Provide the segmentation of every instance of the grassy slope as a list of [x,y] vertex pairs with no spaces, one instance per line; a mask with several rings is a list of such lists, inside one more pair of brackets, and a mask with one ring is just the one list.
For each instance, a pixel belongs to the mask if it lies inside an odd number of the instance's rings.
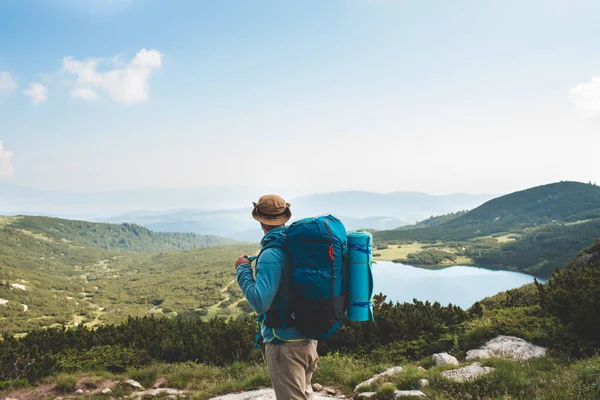
[[117,251],[144,252],[154,252],[208,247],[236,243],[230,239],[214,236],[189,233],[171,233],[155,232],[134,224],[111,224],[59,219],[58,218],[22,216],[10,218],[5,224],[29,234],[33,236],[53,238],[89,247],[94,247]]
[[[24,231],[21,224],[16,230],[14,223],[5,219],[0,227],[0,299],[9,300],[7,306],[0,306],[0,325],[3,331],[13,333],[56,324],[92,324],[120,321],[130,315],[142,316],[156,306],[154,313],[197,315],[207,313],[209,308],[227,297],[232,301],[240,300],[241,294],[236,285],[232,285],[225,294],[218,290],[234,279],[233,261],[239,254],[257,251],[257,245],[235,245],[159,253],[138,253],[109,251],[99,248],[82,246],[74,241],[61,239],[31,230]],[[212,311],[212,315],[228,315],[238,313],[237,307],[226,304],[224,308]],[[10,285],[21,284],[27,286],[25,292]],[[25,312],[22,304],[28,305]]]
[[574,182],[562,182],[537,187],[514,193],[494,199],[467,213],[435,226],[409,230],[401,230],[383,231],[376,234],[376,239],[381,241],[406,240],[434,241],[439,240],[466,240],[502,232],[515,232],[523,229],[554,222],[561,222],[572,223],[578,221],[600,218],[600,187],[593,185]]
[[[576,255],[579,249],[586,247],[594,241],[600,233],[600,186],[571,182],[562,182],[538,187],[515,193],[492,200],[473,210],[437,225],[421,228],[377,232],[374,236],[375,242],[399,243],[402,247],[409,243],[433,243],[461,250],[453,252],[467,258],[480,265],[521,271],[545,278],[549,277],[555,266],[561,267]],[[381,259],[390,259],[383,251]]]

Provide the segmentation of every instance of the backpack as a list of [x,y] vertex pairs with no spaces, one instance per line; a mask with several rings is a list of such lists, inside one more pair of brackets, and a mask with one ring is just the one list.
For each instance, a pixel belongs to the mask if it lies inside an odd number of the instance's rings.
[[327,215],[319,217],[302,219],[291,224],[288,228],[284,248],[291,272],[294,297],[291,316],[297,328],[304,334],[313,339],[328,339],[339,328],[348,308],[346,275],[348,266],[348,253],[346,229],[341,221],[332,215]]

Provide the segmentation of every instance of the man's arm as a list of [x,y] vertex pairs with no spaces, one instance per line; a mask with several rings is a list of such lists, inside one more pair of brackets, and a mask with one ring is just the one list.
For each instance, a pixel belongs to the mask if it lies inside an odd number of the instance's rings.
[[266,249],[257,262],[256,268],[258,272],[255,279],[252,274],[252,268],[250,264],[242,264],[236,269],[237,281],[245,297],[256,313],[262,314],[268,310],[271,305],[279,287],[282,273],[284,259],[270,249]]

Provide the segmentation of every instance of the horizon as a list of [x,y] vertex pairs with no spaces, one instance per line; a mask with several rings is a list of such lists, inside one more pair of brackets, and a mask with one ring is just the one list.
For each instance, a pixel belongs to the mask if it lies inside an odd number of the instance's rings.
[[242,3],[148,0],[35,0],[0,3],[0,37],[8,38],[0,48],[0,181],[41,189],[74,192],[107,192],[161,188],[258,187],[290,196],[357,190],[384,193],[407,191],[438,195],[454,193],[507,193],[557,181],[600,181],[595,152],[600,142],[600,46],[595,39],[600,33],[595,16],[600,14],[600,4],[591,0],[488,3],[344,0],[289,3],[251,1]]

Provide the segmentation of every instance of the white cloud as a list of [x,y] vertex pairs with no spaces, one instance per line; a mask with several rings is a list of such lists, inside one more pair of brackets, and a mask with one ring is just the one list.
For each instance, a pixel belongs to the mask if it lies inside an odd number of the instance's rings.
[[4,96],[7,96],[17,89],[17,85],[16,83],[12,77],[8,72],[0,71],[0,98]]
[[590,82],[578,84],[577,86],[570,91],[569,99],[571,103],[575,105],[575,109],[584,116],[591,118],[600,117],[600,76],[594,76]]
[[37,82],[33,82],[29,84],[29,88],[21,92],[26,96],[30,98],[33,104],[38,104],[47,101],[48,89],[42,84]]
[[2,141],[0,141],[0,176],[12,176],[13,172],[12,159],[13,153],[9,151],[4,149]]
[[143,102],[149,98],[149,80],[153,70],[161,68],[163,55],[159,51],[142,49],[136,55],[129,63],[122,65],[121,58],[117,56],[112,62],[113,69],[99,73],[98,68],[103,61],[95,59],[76,60],[72,57],[63,57],[63,71],[76,76],[76,80],[70,93],[73,98],[90,101],[99,99],[98,91],[103,91],[116,102],[123,103],[130,103]]
[[73,98],[90,101],[94,101],[98,100],[98,96],[94,90],[87,88],[75,88],[70,91],[70,93]]

